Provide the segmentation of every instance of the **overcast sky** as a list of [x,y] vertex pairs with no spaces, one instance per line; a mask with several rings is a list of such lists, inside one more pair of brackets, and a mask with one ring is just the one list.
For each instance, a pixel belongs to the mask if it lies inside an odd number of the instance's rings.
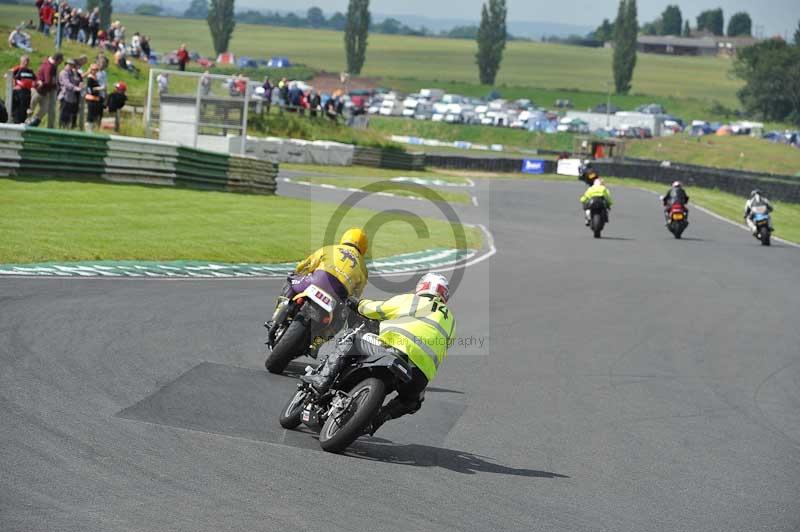
[[[738,11],[747,11],[753,19],[754,30],[761,25],[766,36],[788,33],[790,40],[800,18],[800,0],[693,0],[689,1],[661,0],[638,0],[639,18],[641,24],[657,17],[668,3],[677,3],[681,8],[684,18],[689,17],[693,26],[696,15],[704,9],[722,7],[725,15],[726,27],[729,16]],[[604,18],[611,18],[615,16],[618,0],[507,0],[510,21],[543,21],[595,26]],[[370,4],[371,12],[390,15],[419,15],[438,18],[478,19],[482,0],[404,0],[400,2],[393,0],[372,0]],[[315,4],[327,12],[346,11],[347,0],[300,0],[290,6],[283,0],[237,0],[237,10],[246,7],[262,10],[303,10]]]

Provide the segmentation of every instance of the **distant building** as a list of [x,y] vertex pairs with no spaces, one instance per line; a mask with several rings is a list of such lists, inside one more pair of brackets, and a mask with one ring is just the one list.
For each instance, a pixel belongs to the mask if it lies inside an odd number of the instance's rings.
[[738,49],[753,45],[760,41],[751,37],[732,37],[705,35],[694,37],[660,36],[648,36],[642,35],[637,38],[637,51],[645,53],[653,53],[669,55],[712,56],[735,56]]

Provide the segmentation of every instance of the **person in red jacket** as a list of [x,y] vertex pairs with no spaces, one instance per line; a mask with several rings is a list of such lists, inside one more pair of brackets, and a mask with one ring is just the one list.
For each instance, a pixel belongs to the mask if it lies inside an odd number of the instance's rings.
[[29,67],[29,56],[23,55],[20,59],[20,63],[9,71],[9,75],[13,80],[12,105],[13,122],[16,124],[24,123],[27,118],[27,114],[31,99],[32,90],[36,82],[36,75]]
[[177,53],[177,58],[179,66],[179,71],[185,71],[186,65],[189,61],[190,57],[185,44],[181,44],[181,45]]
[[59,52],[47,58],[40,66],[36,76],[35,90],[31,104],[31,109],[38,107],[30,123],[31,126],[38,126],[41,122],[42,118],[49,113],[54,105],[54,99],[51,99],[51,94],[55,92],[57,87],[57,72],[58,66],[63,60],[63,54]]
[[42,26],[42,30],[45,35],[49,36],[55,13],[55,10],[52,4],[49,0],[46,0],[40,9],[40,21]]

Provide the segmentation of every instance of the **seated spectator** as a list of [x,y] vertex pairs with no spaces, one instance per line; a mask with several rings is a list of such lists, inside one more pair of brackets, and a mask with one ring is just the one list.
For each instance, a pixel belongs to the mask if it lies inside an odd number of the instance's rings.
[[148,36],[142,35],[141,34],[140,39],[141,56],[147,61],[150,61],[151,54],[151,50]]
[[9,36],[8,41],[9,46],[13,48],[19,48],[30,54],[33,50],[31,43],[31,37],[27,32],[23,31],[24,24],[21,24],[13,30]]
[[134,74],[137,79],[139,76],[139,70],[132,62],[128,61],[124,51],[124,47],[121,46],[117,51],[114,56],[115,64],[119,67]]
[[139,58],[141,53],[141,40],[140,35],[137,31],[133,36],[131,40],[130,49],[130,53],[132,57]]

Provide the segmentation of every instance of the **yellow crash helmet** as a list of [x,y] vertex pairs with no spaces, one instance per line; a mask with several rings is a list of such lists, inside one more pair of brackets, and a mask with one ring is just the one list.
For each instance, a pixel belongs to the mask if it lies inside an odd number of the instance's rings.
[[346,231],[341,238],[340,245],[350,245],[357,248],[362,255],[366,254],[368,247],[368,238],[365,232],[359,228],[351,228]]

